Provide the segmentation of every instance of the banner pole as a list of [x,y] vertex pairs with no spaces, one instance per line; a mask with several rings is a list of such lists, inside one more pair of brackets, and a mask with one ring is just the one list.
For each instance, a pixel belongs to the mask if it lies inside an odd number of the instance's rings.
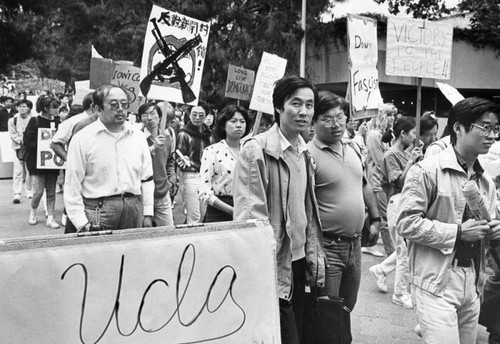
[[416,112],[416,137],[414,146],[419,146],[420,144],[420,128],[421,108],[421,94],[422,78],[418,77],[417,80],[417,91]]

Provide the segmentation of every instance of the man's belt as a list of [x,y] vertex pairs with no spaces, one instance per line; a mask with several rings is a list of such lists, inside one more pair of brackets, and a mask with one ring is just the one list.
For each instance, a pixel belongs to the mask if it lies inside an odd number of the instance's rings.
[[473,261],[472,259],[460,258],[454,258],[452,264],[453,266],[462,267],[472,267],[473,265]]
[[335,241],[344,241],[351,242],[356,240],[360,238],[362,234],[360,233],[356,233],[351,236],[348,236],[340,235],[328,232],[323,232],[323,238],[328,240]]
[[124,193],[117,194],[109,196],[107,196],[96,198],[84,198],[88,200],[101,201],[108,199],[113,199],[120,198],[124,199],[125,198],[129,198],[136,197],[136,195],[132,193],[128,192],[124,192]]

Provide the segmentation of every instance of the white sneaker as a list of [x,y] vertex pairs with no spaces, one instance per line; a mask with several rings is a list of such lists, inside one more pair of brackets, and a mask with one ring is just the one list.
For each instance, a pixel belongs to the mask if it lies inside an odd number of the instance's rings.
[[63,214],[61,218],[61,224],[64,226],[66,226],[67,216],[66,214]]
[[370,254],[376,257],[383,257],[384,255],[384,254],[376,250],[372,247],[362,247],[361,250],[362,253]]
[[37,217],[35,212],[31,211],[29,216],[28,223],[28,224],[32,225],[36,225],[37,223]]
[[421,338],[422,338],[422,333],[421,329],[420,324],[417,324],[414,329],[415,334]]
[[412,309],[413,307],[411,296],[407,293],[403,293],[405,294],[399,295],[393,294],[392,298],[392,302],[407,309]]
[[46,223],[46,226],[51,228],[54,229],[58,229],[60,227],[58,223],[53,219],[53,216],[48,216]]
[[370,266],[369,271],[374,278],[376,282],[378,288],[380,292],[386,293],[388,292],[387,281],[387,276],[381,271],[380,270],[379,265],[375,265],[371,267]]

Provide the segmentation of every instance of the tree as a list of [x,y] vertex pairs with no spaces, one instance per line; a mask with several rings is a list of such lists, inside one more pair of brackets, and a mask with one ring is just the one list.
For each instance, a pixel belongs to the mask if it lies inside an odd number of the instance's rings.
[[450,13],[450,9],[446,7],[445,0],[373,0],[380,4],[387,2],[390,13],[394,15],[400,14],[403,9],[406,14],[411,14],[414,18],[429,19],[434,19]]

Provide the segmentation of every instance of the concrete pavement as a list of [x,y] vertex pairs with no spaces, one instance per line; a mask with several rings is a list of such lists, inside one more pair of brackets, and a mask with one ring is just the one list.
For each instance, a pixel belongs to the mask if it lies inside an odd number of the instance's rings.
[[[368,270],[370,266],[381,262],[383,258],[377,258],[363,253],[362,262],[362,279],[357,304],[352,314],[352,328],[354,343],[386,344],[423,343],[413,332],[416,321],[415,312],[396,305],[391,302],[394,278],[394,274],[390,275],[388,281],[389,293],[385,294],[378,292],[375,283]],[[63,233],[64,229],[51,229],[45,226],[45,218],[42,205],[39,207],[38,216],[39,223],[33,227],[27,223],[30,206],[29,199],[23,197],[22,202],[18,204],[12,204],[12,180],[3,178],[0,182],[0,229],[0,239],[46,235]],[[62,192],[56,196],[55,218],[59,223],[63,209]],[[182,202],[178,196],[176,206],[174,210],[174,221],[181,224],[184,220],[184,216],[180,206]],[[477,344],[487,344],[487,335],[484,327],[480,326]],[[383,248],[380,243],[376,248],[382,252]]]

